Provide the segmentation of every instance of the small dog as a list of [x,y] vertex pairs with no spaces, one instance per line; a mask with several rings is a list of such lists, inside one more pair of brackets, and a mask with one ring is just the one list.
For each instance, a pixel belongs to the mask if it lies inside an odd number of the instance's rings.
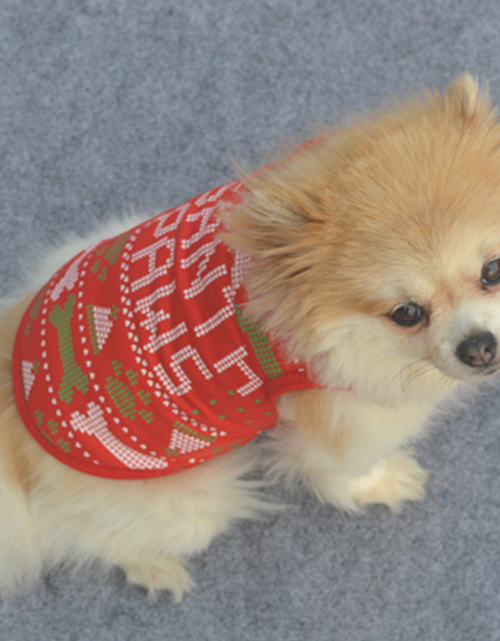
[[[340,130],[322,130],[316,139],[243,181],[236,181],[126,230],[121,222],[109,225],[91,239],[72,241],[36,266],[26,288],[4,302],[0,328],[1,351],[0,378],[0,584],[4,594],[36,580],[43,569],[68,560],[78,565],[94,560],[123,569],[129,581],[145,587],[151,594],[167,589],[177,602],[193,585],[185,560],[202,550],[235,519],[251,517],[270,506],[258,495],[259,483],[251,473],[264,459],[270,477],[303,482],[320,500],[352,513],[373,502],[398,510],[404,501],[423,499],[426,473],[403,447],[422,434],[433,408],[465,382],[482,381],[500,368],[500,128],[488,99],[469,75],[462,76],[441,95],[429,94]],[[266,438],[255,440],[256,435],[271,428]]]

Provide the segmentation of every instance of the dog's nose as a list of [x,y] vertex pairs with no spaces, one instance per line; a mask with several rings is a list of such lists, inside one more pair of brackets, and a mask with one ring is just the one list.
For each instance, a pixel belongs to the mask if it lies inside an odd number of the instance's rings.
[[494,335],[488,331],[473,334],[459,344],[456,350],[457,357],[465,364],[471,367],[478,368],[485,368],[489,366],[495,358],[497,350],[497,341]]

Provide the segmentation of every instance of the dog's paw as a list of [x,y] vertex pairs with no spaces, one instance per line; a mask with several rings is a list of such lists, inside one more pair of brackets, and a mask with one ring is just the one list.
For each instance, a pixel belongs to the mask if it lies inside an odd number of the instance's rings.
[[182,561],[170,558],[162,558],[153,563],[151,560],[138,562],[130,565],[121,565],[129,582],[140,586],[146,589],[150,598],[154,599],[159,591],[166,591],[171,592],[174,603],[179,603],[186,594],[191,592],[195,585],[193,580]]
[[423,499],[425,495],[425,485],[427,474],[416,461],[404,454],[397,454],[373,467],[368,474],[357,479],[351,484],[351,494],[359,505],[378,503],[386,504],[394,512],[400,511],[403,501],[417,501]]

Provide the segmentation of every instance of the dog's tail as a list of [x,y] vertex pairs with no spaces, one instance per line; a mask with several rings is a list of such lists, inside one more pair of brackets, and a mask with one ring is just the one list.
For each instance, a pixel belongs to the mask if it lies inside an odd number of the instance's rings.
[[36,526],[29,510],[29,466],[23,455],[23,446],[27,439],[27,435],[22,428],[13,397],[11,378],[11,343],[18,322],[19,310],[15,308],[0,316],[0,596],[4,597],[35,582],[40,576],[42,563],[39,539],[36,533]]
[[41,553],[35,526],[29,510],[25,471],[19,468],[20,459],[13,450],[11,426],[14,421],[20,421],[17,416],[13,417],[14,407],[6,407],[0,415],[0,596],[4,597],[32,584],[39,578],[42,564]]

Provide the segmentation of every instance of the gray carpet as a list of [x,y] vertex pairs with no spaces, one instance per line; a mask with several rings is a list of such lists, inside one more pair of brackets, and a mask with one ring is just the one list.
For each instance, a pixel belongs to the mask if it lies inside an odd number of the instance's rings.
[[[495,0],[253,0],[247,3],[225,0],[2,0],[0,7],[0,294],[16,286],[16,256],[70,229],[85,230],[113,213],[145,208],[153,214],[234,177],[232,158],[257,165],[282,139],[308,128],[308,122],[335,120],[383,103],[387,97],[428,84],[443,86],[465,69],[490,82],[493,99],[500,99],[500,4]],[[291,508],[263,523],[241,522],[191,565],[200,588],[177,607],[165,596],[150,604],[141,590],[127,587],[119,570],[105,577],[93,571],[77,577],[62,569],[49,575],[35,591],[0,605],[0,641],[349,641],[487,641],[500,638],[500,385],[486,394],[470,398],[462,409],[440,416],[430,437],[419,447],[419,459],[432,471],[426,500],[393,517],[383,506],[370,509],[365,516],[351,519],[299,492],[292,495],[278,491]]]

